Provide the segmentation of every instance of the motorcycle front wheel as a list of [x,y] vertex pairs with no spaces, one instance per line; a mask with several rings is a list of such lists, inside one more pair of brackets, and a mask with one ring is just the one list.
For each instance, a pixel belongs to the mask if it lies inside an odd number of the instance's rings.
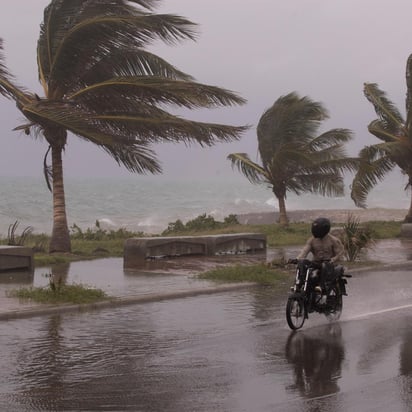
[[290,297],[287,302],[286,309],[286,317],[288,325],[293,331],[299,329],[303,326],[305,319],[305,309],[304,305],[303,300],[296,297]]
[[329,292],[327,296],[327,310],[325,311],[325,315],[329,321],[333,322],[339,320],[342,312],[343,304],[342,294],[340,289],[338,285],[332,287]]

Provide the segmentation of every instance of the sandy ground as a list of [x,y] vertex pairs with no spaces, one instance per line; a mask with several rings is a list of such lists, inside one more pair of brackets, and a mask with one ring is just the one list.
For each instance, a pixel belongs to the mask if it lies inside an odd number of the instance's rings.
[[[350,214],[351,214],[362,222],[369,221],[403,221],[407,213],[407,210],[401,209],[372,208],[370,209],[329,209],[299,210],[292,210],[287,212],[290,222],[310,222],[318,217],[326,217],[330,219],[332,223],[341,223],[345,222]],[[250,213],[238,215],[237,218],[241,224],[270,224],[278,221],[278,212],[264,212],[260,213]]]

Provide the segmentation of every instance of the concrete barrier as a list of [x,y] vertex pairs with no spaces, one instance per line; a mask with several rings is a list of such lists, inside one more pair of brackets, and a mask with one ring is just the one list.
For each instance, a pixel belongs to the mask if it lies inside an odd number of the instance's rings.
[[403,238],[412,238],[412,223],[405,223],[401,224],[400,236]]
[[157,237],[131,238],[126,240],[124,247],[124,268],[130,268],[141,265],[146,260],[165,257],[190,256],[199,255],[207,256],[222,254],[229,254],[246,253],[266,250],[266,235],[253,233],[241,233],[239,234],[230,234],[207,236]]
[[248,233],[242,233],[240,234],[227,234],[211,236],[207,236],[208,255],[227,254],[247,253],[266,250],[266,236],[262,234]]
[[26,269],[32,271],[34,267],[33,258],[33,253],[32,249],[28,247],[18,246],[10,246],[0,245],[0,271],[3,271],[19,269]]

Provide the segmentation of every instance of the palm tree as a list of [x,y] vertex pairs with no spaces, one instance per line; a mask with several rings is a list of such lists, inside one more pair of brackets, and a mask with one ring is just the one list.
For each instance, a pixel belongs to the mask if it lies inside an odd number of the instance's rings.
[[[406,105],[406,121],[397,108],[387,97],[386,93],[379,89],[378,85],[374,83],[364,83],[364,95],[373,105],[378,118],[372,121],[368,127],[369,132],[378,138],[382,142],[365,147],[359,152],[360,164],[352,184],[351,196],[357,206],[365,208],[367,196],[371,189],[379,182],[383,180],[387,173],[399,167],[401,171],[408,179],[405,189],[410,188],[412,183],[412,54],[407,60],[406,75],[407,92]],[[404,222],[412,223],[412,199]]]
[[288,225],[286,206],[287,192],[292,192],[298,195],[307,192],[330,196],[338,196],[344,194],[343,170],[355,170],[356,160],[346,157],[343,145],[352,138],[352,132],[346,129],[332,129],[317,136],[317,131],[322,121],[328,117],[328,113],[321,103],[312,101],[307,97],[300,97],[293,92],[279,98],[261,117],[257,127],[258,149],[260,156],[261,164],[253,162],[246,153],[231,153],[228,158],[248,179],[252,183],[269,185],[278,201],[279,209],[279,224]]
[[[28,122],[16,128],[30,135],[44,138],[49,146],[44,162],[48,184],[53,194],[53,228],[50,245],[50,252],[68,252],[71,248],[66,213],[63,178],[62,157],[69,136],[74,135],[96,144],[131,172],[142,173],[161,173],[161,168],[151,147],[153,143],[168,141],[190,143],[195,142],[203,146],[209,146],[221,141],[232,141],[239,138],[248,127],[196,122],[166,112],[167,105],[192,109],[244,104],[244,100],[233,92],[220,88],[198,83],[189,75],[182,72],[158,56],[148,51],[147,46],[157,39],[170,45],[186,39],[195,40],[195,24],[182,17],[169,14],[154,14],[154,7],[159,0],[52,0],[45,9],[37,49],[38,74],[45,95],[40,97],[15,84],[13,78],[5,66],[0,43],[0,93],[6,97],[13,100]],[[49,149],[51,153],[51,168],[46,162]]]

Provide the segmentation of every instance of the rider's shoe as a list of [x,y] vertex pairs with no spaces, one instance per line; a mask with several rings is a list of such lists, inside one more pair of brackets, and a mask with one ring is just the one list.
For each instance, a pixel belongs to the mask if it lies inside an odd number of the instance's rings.
[[321,294],[322,292],[322,288],[319,286],[315,286],[314,290],[316,290],[314,291]]

